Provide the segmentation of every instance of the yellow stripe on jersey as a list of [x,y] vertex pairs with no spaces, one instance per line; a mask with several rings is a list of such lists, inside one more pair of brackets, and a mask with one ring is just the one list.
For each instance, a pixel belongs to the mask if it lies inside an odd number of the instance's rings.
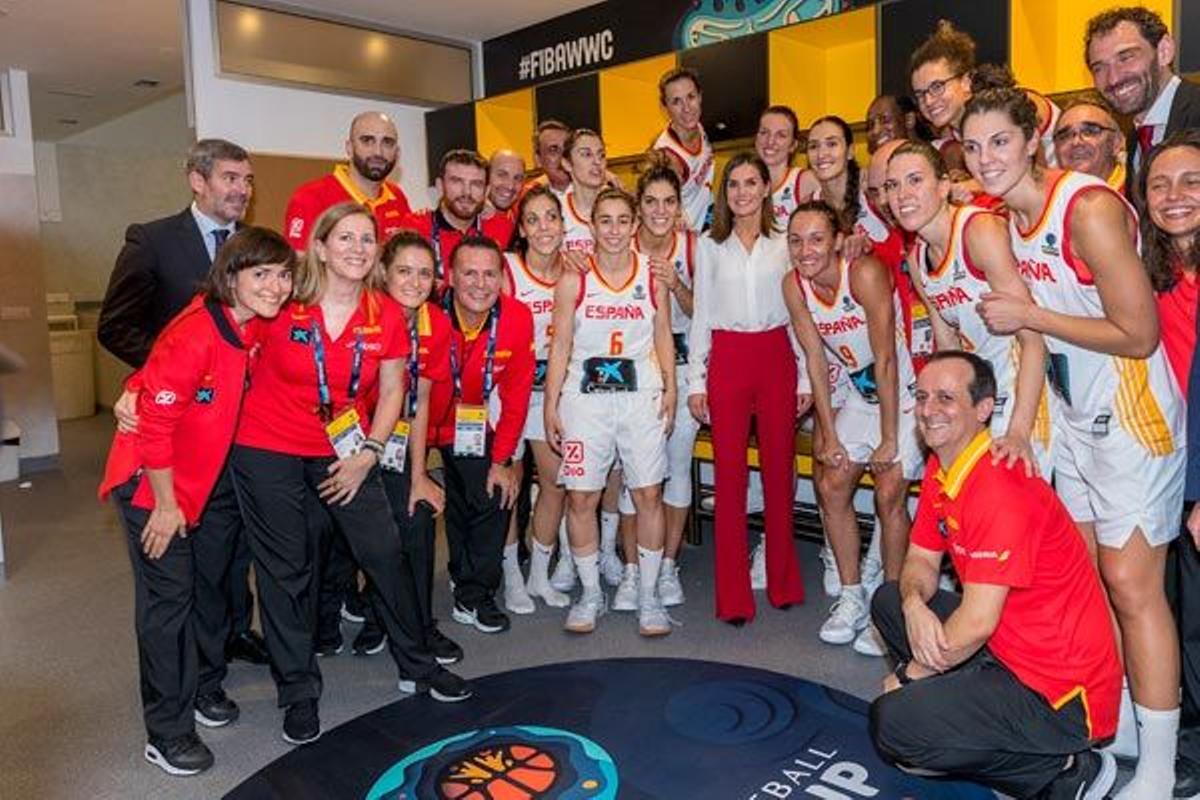
[[1154,456],[1164,456],[1174,452],[1175,448],[1171,431],[1150,386],[1148,360],[1114,357],[1114,361],[1119,377],[1116,398],[1118,418],[1123,427]]

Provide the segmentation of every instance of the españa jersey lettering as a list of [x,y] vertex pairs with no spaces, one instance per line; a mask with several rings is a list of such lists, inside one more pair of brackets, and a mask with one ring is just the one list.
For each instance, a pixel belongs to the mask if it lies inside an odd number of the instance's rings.
[[563,392],[579,392],[584,374],[584,361],[595,358],[623,359],[633,363],[638,390],[662,389],[662,377],[654,342],[655,285],[646,256],[630,252],[629,257],[633,264],[633,272],[622,286],[615,287],[608,284],[593,261],[591,269],[581,277],[574,318],[573,345]]
[[[856,392],[868,403],[878,404],[878,390],[875,372],[875,358],[870,345],[865,308],[853,296],[850,287],[848,261],[839,258],[839,284],[831,300],[826,302],[812,283],[801,276],[799,272],[794,273],[818,331],[827,349],[844,368]],[[893,293],[893,300],[896,323],[895,344],[899,407],[903,411],[914,406],[915,375],[902,328],[902,316],[898,300]]]
[[528,267],[523,256],[516,253],[505,253],[506,265],[513,288],[513,296],[527,307],[533,316],[534,328],[534,357],[539,360],[548,359],[552,332],[551,328],[554,304],[555,284],[542,281]]
[[657,138],[653,146],[654,150],[665,150],[676,156],[684,164],[684,173],[681,177],[681,201],[684,217],[689,228],[695,231],[702,230],[708,218],[713,199],[712,187],[715,168],[714,153],[707,136],[701,127],[699,146],[695,149],[688,148],[669,126]]
[[574,187],[570,184],[562,193],[555,192],[561,201],[564,230],[564,238],[561,246],[564,251],[573,252],[580,252],[590,256],[594,251],[594,238],[589,219],[585,218],[576,208],[574,200]]
[[[1069,426],[1087,432],[1106,431],[1111,420],[1115,420],[1152,455],[1166,455],[1176,450],[1183,442],[1183,406],[1160,346],[1148,359],[1133,359],[1095,352],[1051,336],[1044,336],[1050,356],[1050,382],[1059,401],[1056,410]],[[1011,241],[1021,274],[1038,305],[1066,315],[1099,318],[1105,313],[1089,267],[1073,254],[1069,219],[1077,199],[1087,192],[1098,191],[1120,196],[1099,179],[1083,173],[1048,171],[1049,194],[1038,221],[1029,231],[1022,231],[1013,217],[1010,221]],[[1126,204],[1132,219],[1136,213]]]

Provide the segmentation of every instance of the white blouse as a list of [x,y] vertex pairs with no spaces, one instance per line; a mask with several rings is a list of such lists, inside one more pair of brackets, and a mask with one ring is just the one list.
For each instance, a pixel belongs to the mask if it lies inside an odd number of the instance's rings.
[[689,340],[688,395],[707,393],[706,383],[712,331],[760,332],[786,325],[797,359],[799,384],[797,390],[806,394],[810,389],[801,351],[792,332],[789,314],[784,300],[782,280],[790,268],[786,239],[782,233],[758,236],[748,253],[736,233],[731,233],[723,243],[716,243],[708,233],[699,238],[696,255],[693,302],[694,306]]

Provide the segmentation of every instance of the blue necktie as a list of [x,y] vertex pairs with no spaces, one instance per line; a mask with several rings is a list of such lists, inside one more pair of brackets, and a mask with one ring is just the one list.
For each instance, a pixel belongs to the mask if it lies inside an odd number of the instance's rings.
[[214,253],[214,261],[216,255],[220,253],[221,248],[231,233],[228,229],[219,228],[212,231],[212,234],[215,242]]

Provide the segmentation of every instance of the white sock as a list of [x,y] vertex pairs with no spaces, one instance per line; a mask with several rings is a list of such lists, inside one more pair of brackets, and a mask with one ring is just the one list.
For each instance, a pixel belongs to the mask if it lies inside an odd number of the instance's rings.
[[1136,759],[1139,753],[1137,719],[1127,679],[1123,681],[1122,690],[1120,695],[1119,716],[1117,731],[1113,741],[1103,749],[1107,752],[1123,758]]
[[616,539],[619,525],[620,517],[619,513],[615,512],[601,511],[600,530],[601,535],[600,546],[600,552],[604,554],[611,554],[615,555],[616,545]]
[[531,555],[529,581],[531,585],[544,586],[548,585],[549,579],[549,565],[551,557],[554,551],[554,547],[545,545],[534,539]]
[[587,555],[580,555],[573,552],[573,557],[580,581],[583,587],[584,594],[596,593],[600,591],[599,579],[598,553],[593,552]]
[[657,590],[657,581],[663,558],[663,550],[649,550],[639,545],[637,549],[639,577],[639,603],[642,607],[653,603]]
[[1139,757],[1134,777],[1116,796],[1116,800],[1154,800],[1171,797],[1175,782],[1175,768],[1176,746],[1180,712],[1179,707],[1169,710],[1153,710],[1134,704],[1138,724]]
[[518,543],[515,542],[505,545],[503,552],[503,560],[502,565],[505,576],[513,574],[520,575],[520,570],[518,556]]
[[842,597],[853,596],[857,596],[861,604],[865,605],[864,591],[861,584],[842,584]]
[[669,573],[673,571],[676,563],[674,559],[670,557],[664,556],[661,566],[660,574]]

